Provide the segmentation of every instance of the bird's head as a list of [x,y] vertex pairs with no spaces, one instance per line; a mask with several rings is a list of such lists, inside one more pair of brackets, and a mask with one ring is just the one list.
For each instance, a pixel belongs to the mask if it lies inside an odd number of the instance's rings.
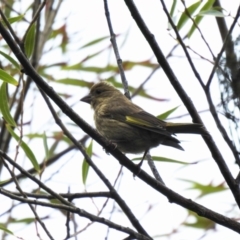
[[94,110],[99,104],[101,104],[105,103],[105,101],[119,94],[121,94],[119,90],[118,90],[108,83],[106,82],[101,82],[93,85],[91,89],[89,94],[81,99],[80,100],[87,103],[91,104]]

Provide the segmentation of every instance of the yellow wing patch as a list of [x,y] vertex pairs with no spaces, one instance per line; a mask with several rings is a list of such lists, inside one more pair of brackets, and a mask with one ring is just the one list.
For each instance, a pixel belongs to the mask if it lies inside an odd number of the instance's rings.
[[126,122],[130,124],[137,125],[142,125],[144,126],[153,127],[150,123],[144,120],[137,118],[129,116],[126,116]]

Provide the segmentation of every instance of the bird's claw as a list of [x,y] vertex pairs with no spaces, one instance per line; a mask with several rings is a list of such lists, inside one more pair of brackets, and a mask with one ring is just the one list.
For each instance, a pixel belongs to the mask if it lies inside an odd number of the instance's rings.
[[[114,150],[117,148],[117,144],[111,141],[108,141],[108,146],[111,146],[113,151]],[[110,153],[104,148],[103,149],[109,156]]]
[[109,141],[109,145],[112,147],[113,146],[112,150],[115,150],[117,148],[117,144],[116,143],[111,141],[110,139]]

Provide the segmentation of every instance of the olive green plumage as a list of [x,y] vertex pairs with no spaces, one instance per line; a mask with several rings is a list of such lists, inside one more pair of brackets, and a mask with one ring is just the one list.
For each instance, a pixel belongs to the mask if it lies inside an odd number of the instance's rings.
[[101,82],[93,85],[89,94],[81,99],[81,101],[89,103],[94,110],[94,118],[97,130],[102,135],[117,145],[120,150],[125,153],[140,153],[145,152],[144,156],[149,149],[156,147],[160,144],[183,150],[183,149],[179,144],[181,142],[171,135],[178,133],[186,133],[201,134],[204,132],[201,124],[185,123],[172,123],[163,121],[148,113],[138,106],[134,104],[128,99],[117,89],[105,82]]

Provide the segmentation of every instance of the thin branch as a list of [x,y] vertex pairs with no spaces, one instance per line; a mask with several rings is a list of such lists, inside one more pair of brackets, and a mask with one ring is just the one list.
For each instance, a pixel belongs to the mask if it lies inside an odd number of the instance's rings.
[[108,220],[101,217],[98,217],[85,211],[85,210],[78,208],[73,205],[68,205],[52,203],[45,202],[27,199],[22,197],[17,196],[6,191],[2,188],[0,188],[0,194],[4,195],[10,198],[21,202],[24,203],[32,204],[51,208],[64,210],[70,212],[75,213],[82,217],[88,218],[89,220],[93,221],[109,226],[109,227],[125,233],[129,234],[137,239],[146,240],[150,240],[151,238],[145,236],[134,231],[130,229],[114,223]]
[[[29,206],[35,217],[37,221],[42,227],[45,232],[50,239],[54,240],[54,239],[46,227],[46,226],[42,221],[38,215],[36,211],[32,205],[33,204],[28,203]],[[11,171],[4,159],[1,156],[1,161],[2,161],[4,166],[6,167],[10,174],[12,178],[13,178],[16,185],[16,187],[19,191],[22,197],[23,196],[26,200],[27,198],[27,197],[22,190],[16,178],[15,179],[15,175],[13,171]]]
[[[100,198],[98,197],[105,198],[113,198],[113,196],[108,192],[88,192],[84,193],[60,193],[58,194],[64,198],[68,199],[69,201],[73,201],[74,199],[89,198]],[[53,199],[57,199],[53,196],[48,194],[33,193],[23,192],[28,198],[42,199],[46,199],[50,200]],[[17,192],[12,192],[5,189],[3,189],[7,192],[9,192],[9,194],[13,194],[17,196],[21,196],[21,194]]]
[[149,81],[155,72],[159,69],[160,69],[160,66],[156,66],[158,67],[155,67],[146,79],[145,79],[143,83],[139,85],[139,86],[132,94],[131,98],[135,97],[143,88],[145,84]]
[[105,13],[107,21],[111,39],[111,41],[114,51],[118,66],[120,74],[124,88],[125,96],[129,99],[131,99],[130,93],[129,92],[127,79],[126,79],[122,63],[122,58],[121,60],[120,55],[119,53],[117,44],[115,35],[113,29],[110,17],[110,12],[109,12],[107,0],[104,0],[104,5]]
[[152,158],[149,152],[148,152],[146,156],[146,157],[148,161],[149,166],[153,174],[156,179],[157,180],[164,185],[165,185],[165,184],[160,175],[153,160],[152,159]]

